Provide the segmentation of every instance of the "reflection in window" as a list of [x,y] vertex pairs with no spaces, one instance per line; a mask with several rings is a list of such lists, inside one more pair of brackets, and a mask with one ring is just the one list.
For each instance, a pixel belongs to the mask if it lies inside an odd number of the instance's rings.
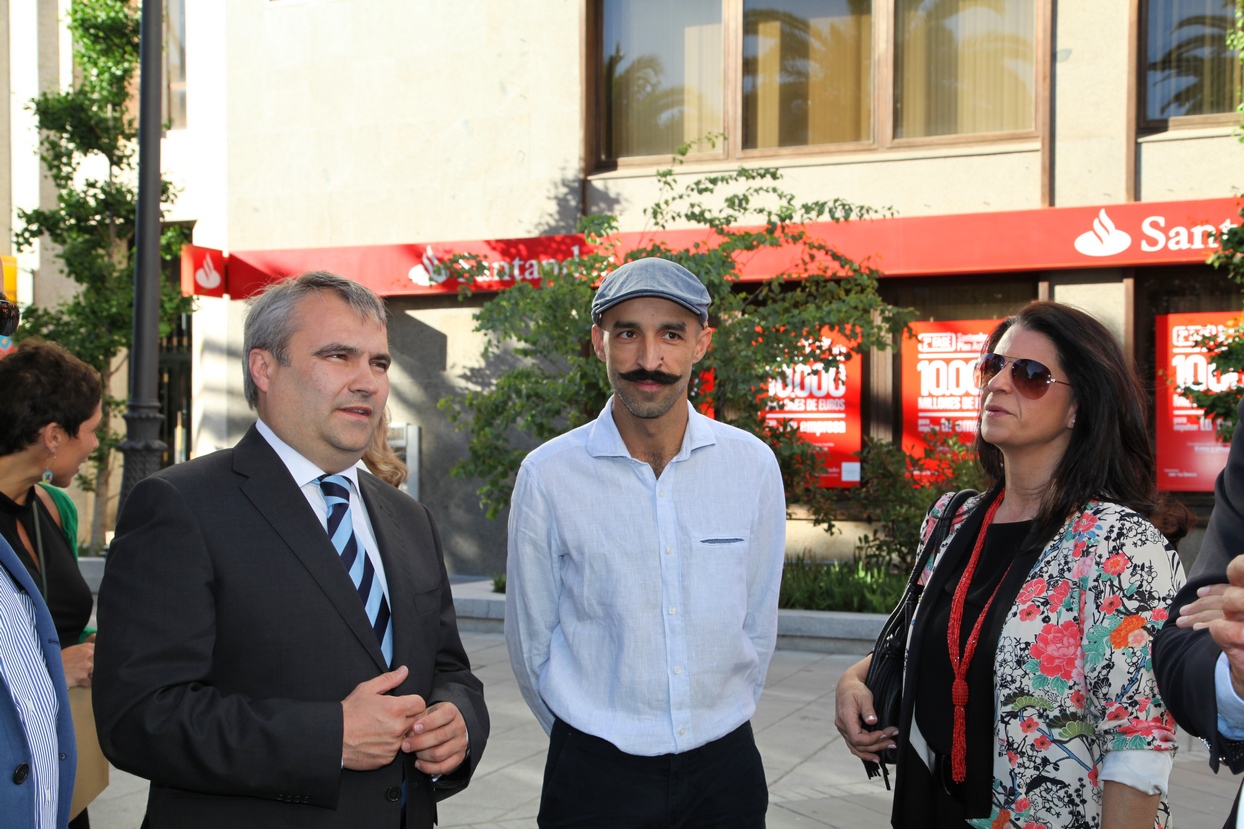
[[867,141],[871,138],[872,0],[744,0],[743,83],[744,149],[751,149]]
[[[603,113],[602,158],[672,154],[681,144],[722,133],[723,65],[721,0],[606,0],[603,4]],[[700,144],[697,149],[708,149],[708,144]]]
[[894,138],[906,138],[1033,130],[1034,122],[1035,46],[1035,0],[896,0]]
[[187,126],[186,87],[185,10],[185,0],[165,0],[164,77],[164,87],[162,120],[169,128],[183,128]]
[[1231,112],[1235,109],[1240,82],[1240,66],[1235,52],[1226,48],[1225,37],[1233,26],[1234,0],[1150,0],[1147,10],[1146,95],[1146,120],[1159,120],[1173,117]]

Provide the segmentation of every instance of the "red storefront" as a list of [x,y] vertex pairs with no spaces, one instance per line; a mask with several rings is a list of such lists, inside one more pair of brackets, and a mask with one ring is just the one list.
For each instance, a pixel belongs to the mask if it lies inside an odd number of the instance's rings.
[[[1089,283],[1097,273],[1123,285],[1123,336],[1144,376],[1155,378],[1156,426],[1163,489],[1206,492],[1226,456],[1196,412],[1170,393],[1171,366],[1202,366],[1185,341],[1187,324],[1172,338],[1180,313],[1216,312],[1215,321],[1240,307],[1238,295],[1204,263],[1214,247],[1212,233],[1238,222],[1240,205],[1232,198],[1186,202],[1145,203],[858,221],[810,228],[849,257],[872,264],[886,275],[882,288],[892,303],[916,308],[922,317],[913,325],[914,337],[896,345],[892,367],[870,368],[857,360],[823,376],[806,368],[774,380],[772,392],[785,402],[778,418],[797,420],[810,439],[826,448],[830,458],[829,485],[849,486],[859,479],[855,453],[872,423],[890,421],[894,437],[917,449],[926,430],[936,428],[969,438],[975,427],[976,404],[970,364],[992,324],[1027,300],[1052,295],[1049,286],[1067,274]],[[183,252],[182,285],[186,293],[244,298],[272,280],[311,269],[327,269],[359,279],[384,297],[443,297],[459,289],[444,267],[454,254],[474,253],[488,263],[491,279],[475,285],[478,290],[502,290],[524,280],[538,281],[541,266],[565,261],[590,250],[580,235],[516,239],[223,253],[191,246]],[[770,249],[740,264],[743,280],[762,280],[785,270],[790,253]],[[662,232],[661,237],[677,246],[711,240],[708,231]],[[618,240],[623,251],[652,239],[651,235],[621,234]],[[1213,375],[1207,364],[1199,378]]]

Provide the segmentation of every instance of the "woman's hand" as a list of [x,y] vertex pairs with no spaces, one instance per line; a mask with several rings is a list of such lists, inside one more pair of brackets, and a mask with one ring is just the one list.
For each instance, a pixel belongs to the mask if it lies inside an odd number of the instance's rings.
[[1224,618],[1222,610],[1223,602],[1223,595],[1231,585],[1225,583],[1209,585],[1202,587],[1197,591],[1198,598],[1194,601],[1181,607],[1176,622],[1176,627],[1200,629],[1207,627],[1213,621]]
[[871,655],[846,671],[838,682],[836,690],[836,713],[835,724],[851,753],[863,760],[880,762],[879,751],[894,747],[898,729],[893,727],[877,731],[865,731],[865,724],[875,725],[877,721],[873,708],[873,696],[863,681],[872,659]]
[[94,644],[89,642],[62,649],[62,660],[67,687],[91,687],[93,675]]

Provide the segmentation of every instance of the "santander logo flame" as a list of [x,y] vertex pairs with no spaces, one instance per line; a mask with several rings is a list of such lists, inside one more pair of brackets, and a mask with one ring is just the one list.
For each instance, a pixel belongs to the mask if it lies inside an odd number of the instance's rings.
[[1129,248],[1132,240],[1129,234],[1117,228],[1108,216],[1103,207],[1093,222],[1093,229],[1077,237],[1074,243],[1075,249],[1082,254],[1095,257],[1103,257],[1118,254]]
[[212,262],[212,256],[206,255],[202,266],[195,271],[195,282],[202,288],[206,290],[212,290],[217,288],[221,285],[223,278]]
[[422,264],[416,265],[409,270],[408,277],[414,284],[426,287],[444,282],[448,275],[445,267],[440,264],[430,245],[426,249],[422,259]]

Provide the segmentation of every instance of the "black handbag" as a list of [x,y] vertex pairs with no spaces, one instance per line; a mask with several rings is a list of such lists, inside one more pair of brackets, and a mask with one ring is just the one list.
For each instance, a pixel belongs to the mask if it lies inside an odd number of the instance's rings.
[[[979,493],[965,489],[956,493],[939,519],[932,533],[920,551],[901,600],[886,621],[875,643],[871,662],[865,678],[865,684],[872,693],[877,724],[864,726],[871,732],[897,726],[901,715],[902,703],[901,698],[907,638],[923,588],[917,581],[932,553],[939,548],[948,534],[954,518],[964,502]],[[862,761],[869,778],[882,774],[887,790],[891,787],[887,764],[897,764],[898,748],[879,751],[881,762]]]

